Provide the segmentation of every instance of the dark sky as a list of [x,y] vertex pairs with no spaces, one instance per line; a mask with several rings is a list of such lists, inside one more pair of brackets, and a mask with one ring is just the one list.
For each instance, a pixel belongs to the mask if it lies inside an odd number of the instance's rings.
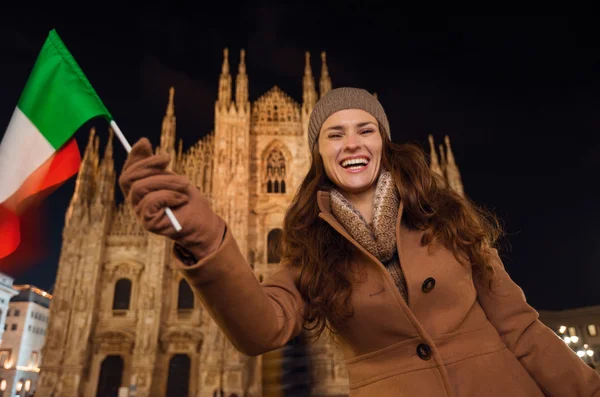
[[[251,100],[256,99],[275,84],[301,102],[305,50],[312,52],[313,73],[318,77],[320,69],[319,51],[325,50],[334,87],[349,85],[376,91],[389,117],[394,142],[412,141],[427,146],[427,134],[432,133],[439,144],[449,134],[468,196],[498,213],[509,236],[503,243],[505,267],[525,292],[531,305],[539,309],[558,309],[600,304],[600,269],[598,168],[600,164],[600,28],[594,19],[572,19],[556,17],[407,17],[375,5],[320,5],[317,9],[300,6],[233,5],[226,1],[211,10],[176,9],[177,14],[150,4],[139,10],[122,7],[109,18],[90,13],[80,18],[41,15],[25,23],[16,17],[0,24],[1,41],[0,124],[6,126],[48,31],[55,27],[131,143],[145,135],[157,144],[170,84],[176,87],[177,133],[186,148],[213,129],[214,105],[224,46],[230,48],[232,71],[236,72],[240,48],[246,48]],[[48,235],[47,251],[41,260],[14,273],[19,283],[31,283],[47,289],[53,285],[59,256],[64,215],[74,187],[74,178],[45,200],[42,209],[48,218],[39,228]],[[101,136],[101,147],[106,143],[107,123],[100,119],[94,123]],[[86,143],[89,125],[75,135],[81,150]],[[116,146],[116,168],[121,169],[125,151]]]

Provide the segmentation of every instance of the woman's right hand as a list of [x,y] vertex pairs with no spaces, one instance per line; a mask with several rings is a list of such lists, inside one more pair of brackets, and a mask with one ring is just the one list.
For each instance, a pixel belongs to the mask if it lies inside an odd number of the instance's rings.
[[[171,157],[167,154],[153,154],[151,144],[147,138],[143,138],[134,144],[126,160],[119,178],[119,185],[127,202],[132,206],[134,212],[144,228],[150,232],[167,237],[175,241],[192,253],[198,260],[216,250],[221,243],[225,228],[225,222],[211,210],[208,200],[186,177],[167,170]],[[164,211],[168,206],[171,210],[183,228],[178,233],[175,229]]]

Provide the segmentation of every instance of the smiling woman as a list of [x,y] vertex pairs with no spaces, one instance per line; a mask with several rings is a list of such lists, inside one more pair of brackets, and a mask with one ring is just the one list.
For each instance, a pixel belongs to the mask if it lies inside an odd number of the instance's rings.
[[344,109],[333,114],[323,123],[322,132],[319,136],[319,154],[323,160],[325,172],[330,181],[340,189],[344,195],[361,213],[370,224],[372,220],[372,207],[375,190],[375,182],[379,176],[382,147],[382,138],[376,118],[366,111],[359,109]]
[[[330,90],[316,104],[309,119],[308,142],[312,155],[311,165],[285,216],[280,266],[260,284],[224,220],[211,210],[205,197],[184,177],[168,171],[169,156],[154,154],[147,138],[133,146],[118,182],[146,229],[174,240],[176,267],[182,272],[211,316],[238,350],[247,355],[258,355],[281,347],[307,329],[316,337],[329,327],[344,355],[349,377],[351,397],[370,396],[481,396],[498,397],[587,396],[600,395],[600,377],[538,319],[538,314],[526,301],[522,290],[511,280],[493,246],[500,232],[494,216],[483,211],[462,195],[445,186],[430,169],[421,147],[391,143],[389,122],[379,101],[365,90],[347,87]],[[176,233],[161,207],[171,206],[184,229]]]

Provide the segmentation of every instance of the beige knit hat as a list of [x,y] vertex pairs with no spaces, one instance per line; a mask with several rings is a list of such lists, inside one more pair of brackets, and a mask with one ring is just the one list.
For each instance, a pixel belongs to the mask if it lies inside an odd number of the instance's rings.
[[384,110],[378,99],[367,91],[363,89],[348,87],[342,87],[328,91],[316,104],[310,116],[308,128],[308,141],[311,153],[318,138],[320,130],[322,125],[329,116],[338,111],[348,109],[361,109],[373,115],[384,129],[387,135],[391,140],[389,123]]

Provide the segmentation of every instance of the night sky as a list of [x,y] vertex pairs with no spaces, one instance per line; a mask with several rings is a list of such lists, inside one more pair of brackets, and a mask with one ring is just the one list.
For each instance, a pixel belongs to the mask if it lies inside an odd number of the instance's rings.
[[[368,7],[346,3],[314,8],[254,5],[235,6],[226,1],[207,11],[178,8],[176,14],[152,4],[140,9],[120,9],[109,17],[90,13],[78,18],[40,14],[26,21],[6,15],[0,27],[0,132],[2,136],[42,44],[51,28],[55,28],[132,144],[144,135],[157,145],[170,85],[174,85],[178,135],[186,149],[212,129],[223,47],[228,47],[234,82],[241,47],[245,49],[252,102],[276,84],[301,103],[305,50],[311,51],[314,76],[320,75],[320,52],[326,50],[333,87],[354,86],[377,92],[390,121],[394,142],[415,142],[428,149],[427,136],[431,132],[439,145],[448,133],[468,197],[496,212],[509,235],[502,242],[504,263],[511,276],[524,290],[529,301],[536,309],[558,309],[600,304],[600,269],[598,169],[600,165],[600,28],[594,19],[487,17],[407,17],[375,5]],[[46,221],[38,227],[47,238],[43,256],[13,272],[17,283],[29,283],[50,290],[56,276],[64,217],[74,186],[74,177],[45,200],[38,216]],[[103,149],[109,128],[104,120],[94,120],[75,134],[83,153],[90,125],[96,125]],[[126,153],[115,141],[115,166],[120,172]]]

